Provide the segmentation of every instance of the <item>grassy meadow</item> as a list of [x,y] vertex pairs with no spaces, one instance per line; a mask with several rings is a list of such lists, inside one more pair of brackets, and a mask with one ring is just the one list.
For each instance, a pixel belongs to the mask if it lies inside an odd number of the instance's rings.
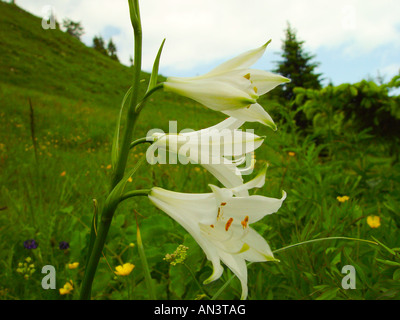
[[[122,65],[88,47],[60,30],[42,30],[41,20],[15,6],[0,2],[0,134],[0,300],[78,299],[84,271],[91,223],[94,211],[93,198],[101,205],[109,188],[111,173],[111,144],[122,99],[131,84],[133,69]],[[325,139],[311,131],[303,132],[293,120],[294,116],[288,104],[276,104],[267,94],[259,101],[277,122],[278,130],[274,132],[261,124],[249,123],[244,127],[254,129],[257,135],[266,137],[264,143],[256,152],[256,167],[252,177],[268,162],[267,182],[255,193],[278,198],[282,189],[289,194],[279,211],[254,224],[254,228],[267,240],[280,262],[254,263],[248,268],[249,300],[274,299],[308,300],[323,299],[400,299],[400,165],[390,143],[371,133],[348,128],[335,135],[334,139]],[[211,265],[200,248],[187,232],[167,215],[153,206],[146,197],[135,197],[122,203],[115,214],[93,285],[93,299],[149,299],[137,246],[135,210],[139,213],[138,219],[149,267],[158,299],[208,299],[218,294],[217,299],[240,299],[241,284],[235,277],[222,292],[218,290],[233,276],[227,267],[220,279],[208,285],[200,285],[212,272]],[[186,128],[199,129],[211,126],[224,119],[224,115],[211,111],[188,99],[158,91],[149,100],[140,117],[134,134],[136,138],[144,137],[150,129],[159,128],[167,132],[170,119],[177,121],[178,131]],[[145,161],[126,188],[134,190],[156,186],[180,192],[210,192],[209,183],[218,184],[215,178],[198,165],[149,165]],[[189,248],[185,263],[174,266],[163,260],[166,254],[172,254],[181,243]],[[41,283],[44,276],[41,271],[46,264],[56,268],[56,290],[43,290]],[[347,290],[342,287],[342,267],[352,264],[356,271],[356,288]],[[128,261],[136,266],[128,277],[115,276],[115,267]],[[141,145],[129,156],[128,169],[132,167],[145,155],[146,145]],[[288,248],[292,244],[329,237],[344,237],[368,240],[374,243],[351,240],[335,239],[312,242]],[[59,290],[71,279],[74,288],[69,295],[61,295]],[[367,222],[370,215],[379,217],[381,225],[373,227]],[[34,239],[38,245],[35,249],[24,248],[24,241]],[[143,92],[151,75],[143,72]],[[69,249],[59,249],[61,240],[69,243]],[[79,261],[79,266],[71,270],[68,265]]]

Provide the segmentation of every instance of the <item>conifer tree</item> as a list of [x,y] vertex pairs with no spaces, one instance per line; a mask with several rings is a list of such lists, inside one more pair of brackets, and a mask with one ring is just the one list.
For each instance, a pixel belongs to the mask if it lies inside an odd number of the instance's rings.
[[292,99],[294,96],[293,89],[296,87],[301,87],[311,89],[321,89],[320,78],[321,74],[314,73],[315,68],[320,64],[311,61],[316,57],[305,52],[303,47],[304,41],[299,41],[296,36],[296,31],[288,24],[287,28],[285,31],[285,39],[282,45],[282,60],[278,62],[278,67],[273,71],[283,76],[290,78],[291,82],[285,84],[277,88],[276,95],[280,96],[287,101]]

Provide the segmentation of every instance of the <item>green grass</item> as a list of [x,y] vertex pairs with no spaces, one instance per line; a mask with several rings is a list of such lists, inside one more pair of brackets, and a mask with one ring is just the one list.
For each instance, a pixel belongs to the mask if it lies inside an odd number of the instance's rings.
[[[0,47],[0,173],[0,299],[75,299],[79,297],[79,287],[83,274],[94,199],[101,205],[108,189],[111,172],[109,168],[111,143],[121,101],[130,84],[133,70],[100,54],[59,30],[42,30],[40,19],[1,1],[0,33],[2,40]],[[328,237],[348,237],[372,240],[373,236],[389,248],[399,248],[400,206],[400,167],[388,156],[385,145],[377,139],[350,132],[331,143],[316,143],[315,137],[302,135],[290,121],[284,122],[286,106],[277,106],[265,98],[262,103],[274,118],[281,118],[277,133],[257,124],[245,124],[261,136],[267,136],[264,145],[257,150],[256,169],[260,169],[267,160],[270,164],[265,186],[256,193],[278,198],[282,188],[289,194],[279,212],[263,219],[254,226],[268,241],[273,250],[304,241]],[[380,246],[354,241],[328,240],[291,248],[277,253],[278,263],[254,263],[249,268],[249,299],[398,299],[400,287],[399,253]],[[194,240],[176,223],[165,214],[153,207],[146,198],[135,198],[121,204],[112,223],[105,250],[96,275],[93,290],[95,299],[144,299],[148,297],[137,247],[129,247],[130,242],[136,244],[136,229],[134,209],[140,213],[139,221],[143,240],[158,299],[193,299],[202,293],[184,265],[171,266],[162,259],[168,253],[172,253],[180,243],[189,247],[187,262],[200,283],[211,274],[211,266]],[[222,114],[210,111],[187,99],[157,91],[148,103],[140,117],[135,137],[143,137],[151,128],[160,128],[168,132],[168,120],[177,120],[178,131],[186,128],[199,129],[213,125],[225,118]],[[193,165],[146,165],[142,166],[128,187],[134,189],[150,188],[154,185],[181,192],[209,192],[208,184],[218,182],[200,167]],[[57,290],[43,290],[41,286],[41,267],[52,264],[57,269]],[[357,290],[342,290],[342,266],[353,265],[357,272]],[[107,265],[113,269],[123,262],[132,262],[136,267],[128,278],[116,277]],[[234,279],[218,298],[235,299],[240,298],[240,282]],[[211,297],[231,276],[231,272],[226,269],[220,280],[202,287]],[[36,270],[28,280],[16,270],[29,255]],[[71,278],[76,286],[72,295],[62,296],[57,292]],[[130,157],[127,167],[132,168],[145,151],[145,146],[139,146]],[[382,223],[378,229],[371,229],[365,220],[369,215],[380,215]],[[36,250],[25,250],[23,241],[34,238],[40,243]],[[32,103],[34,114],[35,144],[32,139],[29,99]],[[71,247],[65,251],[58,248],[59,241],[68,241]],[[342,195],[350,196],[350,201],[339,203],[336,198]],[[70,270],[65,265],[80,261],[78,269]],[[143,73],[143,89],[150,75]],[[334,150],[331,157],[326,157],[327,150]],[[288,155],[288,151],[295,152],[294,157]]]

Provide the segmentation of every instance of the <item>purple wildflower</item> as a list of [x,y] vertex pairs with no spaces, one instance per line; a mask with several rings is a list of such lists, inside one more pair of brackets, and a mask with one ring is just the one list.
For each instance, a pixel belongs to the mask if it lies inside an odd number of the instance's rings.
[[61,241],[59,244],[59,248],[63,250],[65,250],[69,248],[69,243],[65,241]]
[[38,247],[38,243],[33,239],[28,240],[24,241],[24,247],[27,249],[36,249]]

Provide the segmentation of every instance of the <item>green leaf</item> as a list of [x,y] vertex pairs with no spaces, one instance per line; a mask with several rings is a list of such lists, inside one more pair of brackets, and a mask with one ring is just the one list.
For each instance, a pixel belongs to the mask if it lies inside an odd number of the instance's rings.
[[396,266],[399,267],[400,265],[400,263],[394,261],[388,260],[384,260],[376,258],[377,261],[382,263],[386,265],[392,266]]
[[106,200],[105,205],[111,207],[118,205],[120,201],[127,182],[130,177],[134,174],[144,161],[145,160],[145,156],[143,156],[137,163],[133,169],[125,176],[119,182],[110,193]]
[[304,98],[304,94],[300,93],[296,95],[295,101],[297,105],[300,105],[302,102]]
[[350,88],[350,92],[352,96],[357,96],[358,92],[356,88],[353,86],[348,87]]
[[372,237],[376,242],[390,253],[393,255],[396,255],[396,253],[391,249],[386,246],[377,240],[376,238]]
[[318,297],[317,296],[316,300],[330,300],[336,297],[337,293],[339,290],[339,288],[332,288],[326,291]]
[[128,91],[126,93],[124,97],[122,102],[118,119],[116,128],[113,139],[111,154],[111,161],[113,169],[115,169],[117,161],[118,161],[119,147],[119,140],[120,126],[122,115],[123,110],[127,99],[131,93],[132,91],[132,87],[130,87]]
[[60,212],[69,214],[70,213],[74,210],[74,207],[72,206],[68,206],[68,207],[61,209]]
[[400,280],[400,268],[396,270],[393,275],[393,280],[398,281],[396,280]]
[[153,66],[152,73],[150,78],[149,85],[147,91],[148,92],[152,89],[157,85],[158,76],[159,64],[162,51],[164,44],[166,39],[164,39],[160,47]]
[[340,261],[341,263],[342,255],[341,257],[341,252],[339,252],[334,258],[331,262],[331,265],[335,265],[339,263]]

